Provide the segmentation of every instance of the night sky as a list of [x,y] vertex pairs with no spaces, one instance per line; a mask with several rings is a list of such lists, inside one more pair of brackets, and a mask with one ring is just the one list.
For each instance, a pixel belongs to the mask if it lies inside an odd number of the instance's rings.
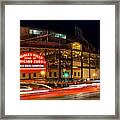
[[100,49],[100,20],[21,20],[20,22],[20,26],[25,27],[30,27],[42,29],[46,29],[58,32],[63,33],[69,36],[74,36],[75,34],[75,26],[79,27],[82,31],[83,35],[87,41],[91,43],[96,49]]

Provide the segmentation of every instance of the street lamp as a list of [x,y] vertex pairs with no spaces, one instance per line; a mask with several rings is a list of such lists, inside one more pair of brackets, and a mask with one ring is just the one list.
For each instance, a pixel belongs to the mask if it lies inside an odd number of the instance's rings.
[[41,71],[41,74],[44,75],[45,73],[45,71]]

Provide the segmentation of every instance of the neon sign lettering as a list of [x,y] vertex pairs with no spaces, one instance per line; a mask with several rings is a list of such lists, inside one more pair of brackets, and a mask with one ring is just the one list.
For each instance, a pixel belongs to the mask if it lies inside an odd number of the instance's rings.
[[24,52],[26,53],[22,53],[20,56],[20,68],[45,68],[46,64],[46,63],[45,59],[42,55],[31,52]]

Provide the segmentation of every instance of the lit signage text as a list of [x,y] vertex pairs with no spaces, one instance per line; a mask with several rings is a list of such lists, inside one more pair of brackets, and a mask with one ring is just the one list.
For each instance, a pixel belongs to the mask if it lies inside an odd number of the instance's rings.
[[43,56],[42,55],[31,52],[24,52],[26,53],[22,53],[20,56],[20,67],[23,68],[45,68],[46,64],[46,62]]

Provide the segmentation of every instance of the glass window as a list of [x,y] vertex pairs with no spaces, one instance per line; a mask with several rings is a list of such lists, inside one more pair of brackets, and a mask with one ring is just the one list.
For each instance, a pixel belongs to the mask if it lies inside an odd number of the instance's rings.
[[42,77],[41,73],[39,76],[40,77]]
[[24,72],[22,76],[25,77],[25,73]]
[[44,31],[30,29],[29,32],[29,34],[42,34],[43,32]]
[[33,76],[36,77],[36,73],[34,73]]
[[66,35],[62,34],[56,33],[55,32],[54,37],[66,39]]
[[78,72],[78,76],[80,76],[80,72]]
[[55,71],[54,73],[54,77],[56,77],[57,76]]
[[74,72],[74,76],[76,76],[76,72]]
[[75,49],[80,50],[80,43],[76,42],[75,41],[72,45],[72,49]]
[[37,30],[33,30],[33,34],[39,34],[39,31]]
[[49,77],[52,77],[52,72],[49,72]]
[[33,34],[33,31],[31,30],[29,30],[29,34]]

